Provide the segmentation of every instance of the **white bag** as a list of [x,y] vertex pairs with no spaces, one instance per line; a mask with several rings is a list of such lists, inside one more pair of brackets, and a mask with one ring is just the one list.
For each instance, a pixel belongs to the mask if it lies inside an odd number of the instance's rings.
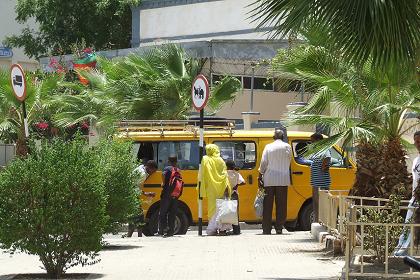
[[264,191],[259,189],[256,196],[254,203],[254,207],[256,216],[258,218],[262,218],[263,216],[263,204],[265,192]]
[[237,202],[237,200],[220,199],[216,199],[216,203],[217,213],[216,222],[220,224],[229,224],[238,225]]

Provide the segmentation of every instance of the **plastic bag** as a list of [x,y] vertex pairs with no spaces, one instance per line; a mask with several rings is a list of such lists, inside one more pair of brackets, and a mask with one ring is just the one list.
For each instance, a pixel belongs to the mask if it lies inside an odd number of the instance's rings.
[[254,206],[256,217],[261,218],[263,217],[263,205],[264,197],[265,193],[263,189],[259,189],[256,196],[254,203]]
[[237,203],[237,200],[220,199],[216,199],[216,203],[217,213],[216,222],[220,224],[229,224],[238,225]]

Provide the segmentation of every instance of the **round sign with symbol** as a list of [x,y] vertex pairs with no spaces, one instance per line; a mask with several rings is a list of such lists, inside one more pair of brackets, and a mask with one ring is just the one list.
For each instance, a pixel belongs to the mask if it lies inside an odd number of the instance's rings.
[[19,64],[13,64],[11,67],[11,83],[13,91],[16,97],[19,101],[24,101],[26,97],[26,83],[25,76],[24,72],[22,68]]
[[210,95],[209,84],[205,76],[200,74],[196,78],[193,83],[192,90],[192,99],[194,108],[199,111],[203,109],[206,105]]

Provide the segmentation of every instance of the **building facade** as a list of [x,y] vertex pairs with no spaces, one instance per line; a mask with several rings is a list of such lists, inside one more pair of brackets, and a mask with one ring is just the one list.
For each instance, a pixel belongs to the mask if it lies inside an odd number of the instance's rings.
[[[0,5],[0,67],[8,68],[15,63],[19,63],[24,69],[29,70],[34,70],[39,68],[39,64],[37,60],[28,58],[24,53],[23,49],[15,48],[8,48],[2,44],[3,40],[8,36],[19,34],[26,25],[24,25],[17,23],[16,18],[15,6],[18,0],[1,0]],[[28,26],[36,29],[36,25],[34,21],[29,21]]]
[[[285,48],[289,45],[286,40],[269,40],[268,28],[257,29],[258,23],[251,18],[254,0],[143,0],[141,6],[132,9],[132,46],[139,48],[167,43],[180,43],[184,44],[205,43],[203,47],[205,53],[209,47],[206,64],[203,70],[211,82],[215,82],[223,75],[227,74],[237,77],[242,83],[242,89],[237,98],[232,104],[227,104],[218,112],[218,116],[241,120],[243,112],[258,112],[257,116],[261,120],[280,120],[287,110],[286,106],[292,102],[305,101],[308,96],[302,96],[297,89],[281,93],[267,73],[269,68],[266,61],[274,57],[278,48]],[[197,56],[203,56],[202,52],[197,52]]]
[[[97,53],[107,57],[123,56],[133,52],[141,52],[149,48],[168,43],[178,43],[193,57],[206,59],[203,72],[213,84],[224,75],[231,75],[237,77],[242,83],[242,88],[235,101],[231,104],[227,104],[218,112],[217,116],[241,120],[243,117],[242,113],[251,111],[260,113],[256,115],[260,120],[280,120],[287,110],[287,103],[307,100],[307,96],[302,97],[296,88],[286,92],[278,90],[269,76],[267,61],[273,58],[276,54],[278,49],[287,48],[288,44],[287,40],[269,40],[268,29],[256,29],[257,23],[249,19],[254,0],[143,0],[140,6],[132,9],[132,48],[128,49],[102,52]],[[42,68],[46,68],[49,60],[45,58],[41,60]],[[66,56],[65,60],[71,61],[71,56]]]
[[250,17],[253,8],[252,4],[255,0],[143,0],[140,6],[132,9],[132,44],[134,48],[142,45],[162,42],[201,41],[205,40],[208,41],[216,39],[222,40],[229,39],[237,39],[241,40],[254,39],[259,40],[267,38],[266,29],[256,30],[257,24]]

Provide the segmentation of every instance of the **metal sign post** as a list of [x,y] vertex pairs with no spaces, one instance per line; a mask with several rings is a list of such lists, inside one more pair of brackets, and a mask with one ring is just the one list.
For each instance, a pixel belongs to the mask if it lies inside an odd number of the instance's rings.
[[192,87],[192,95],[193,105],[196,110],[200,112],[200,121],[199,136],[200,134],[199,143],[199,163],[198,190],[198,235],[202,237],[202,226],[203,216],[202,201],[203,199],[201,191],[202,177],[202,168],[201,163],[204,153],[204,109],[207,103],[208,99],[210,95],[209,84],[206,78],[202,75],[198,75],[194,81]]
[[24,119],[24,126],[25,138],[27,139],[29,136],[29,131],[27,117],[26,106],[25,102],[26,96],[26,81],[24,71],[22,67],[18,64],[13,64],[11,67],[11,85],[15,96],[22,104],[22,108]]

